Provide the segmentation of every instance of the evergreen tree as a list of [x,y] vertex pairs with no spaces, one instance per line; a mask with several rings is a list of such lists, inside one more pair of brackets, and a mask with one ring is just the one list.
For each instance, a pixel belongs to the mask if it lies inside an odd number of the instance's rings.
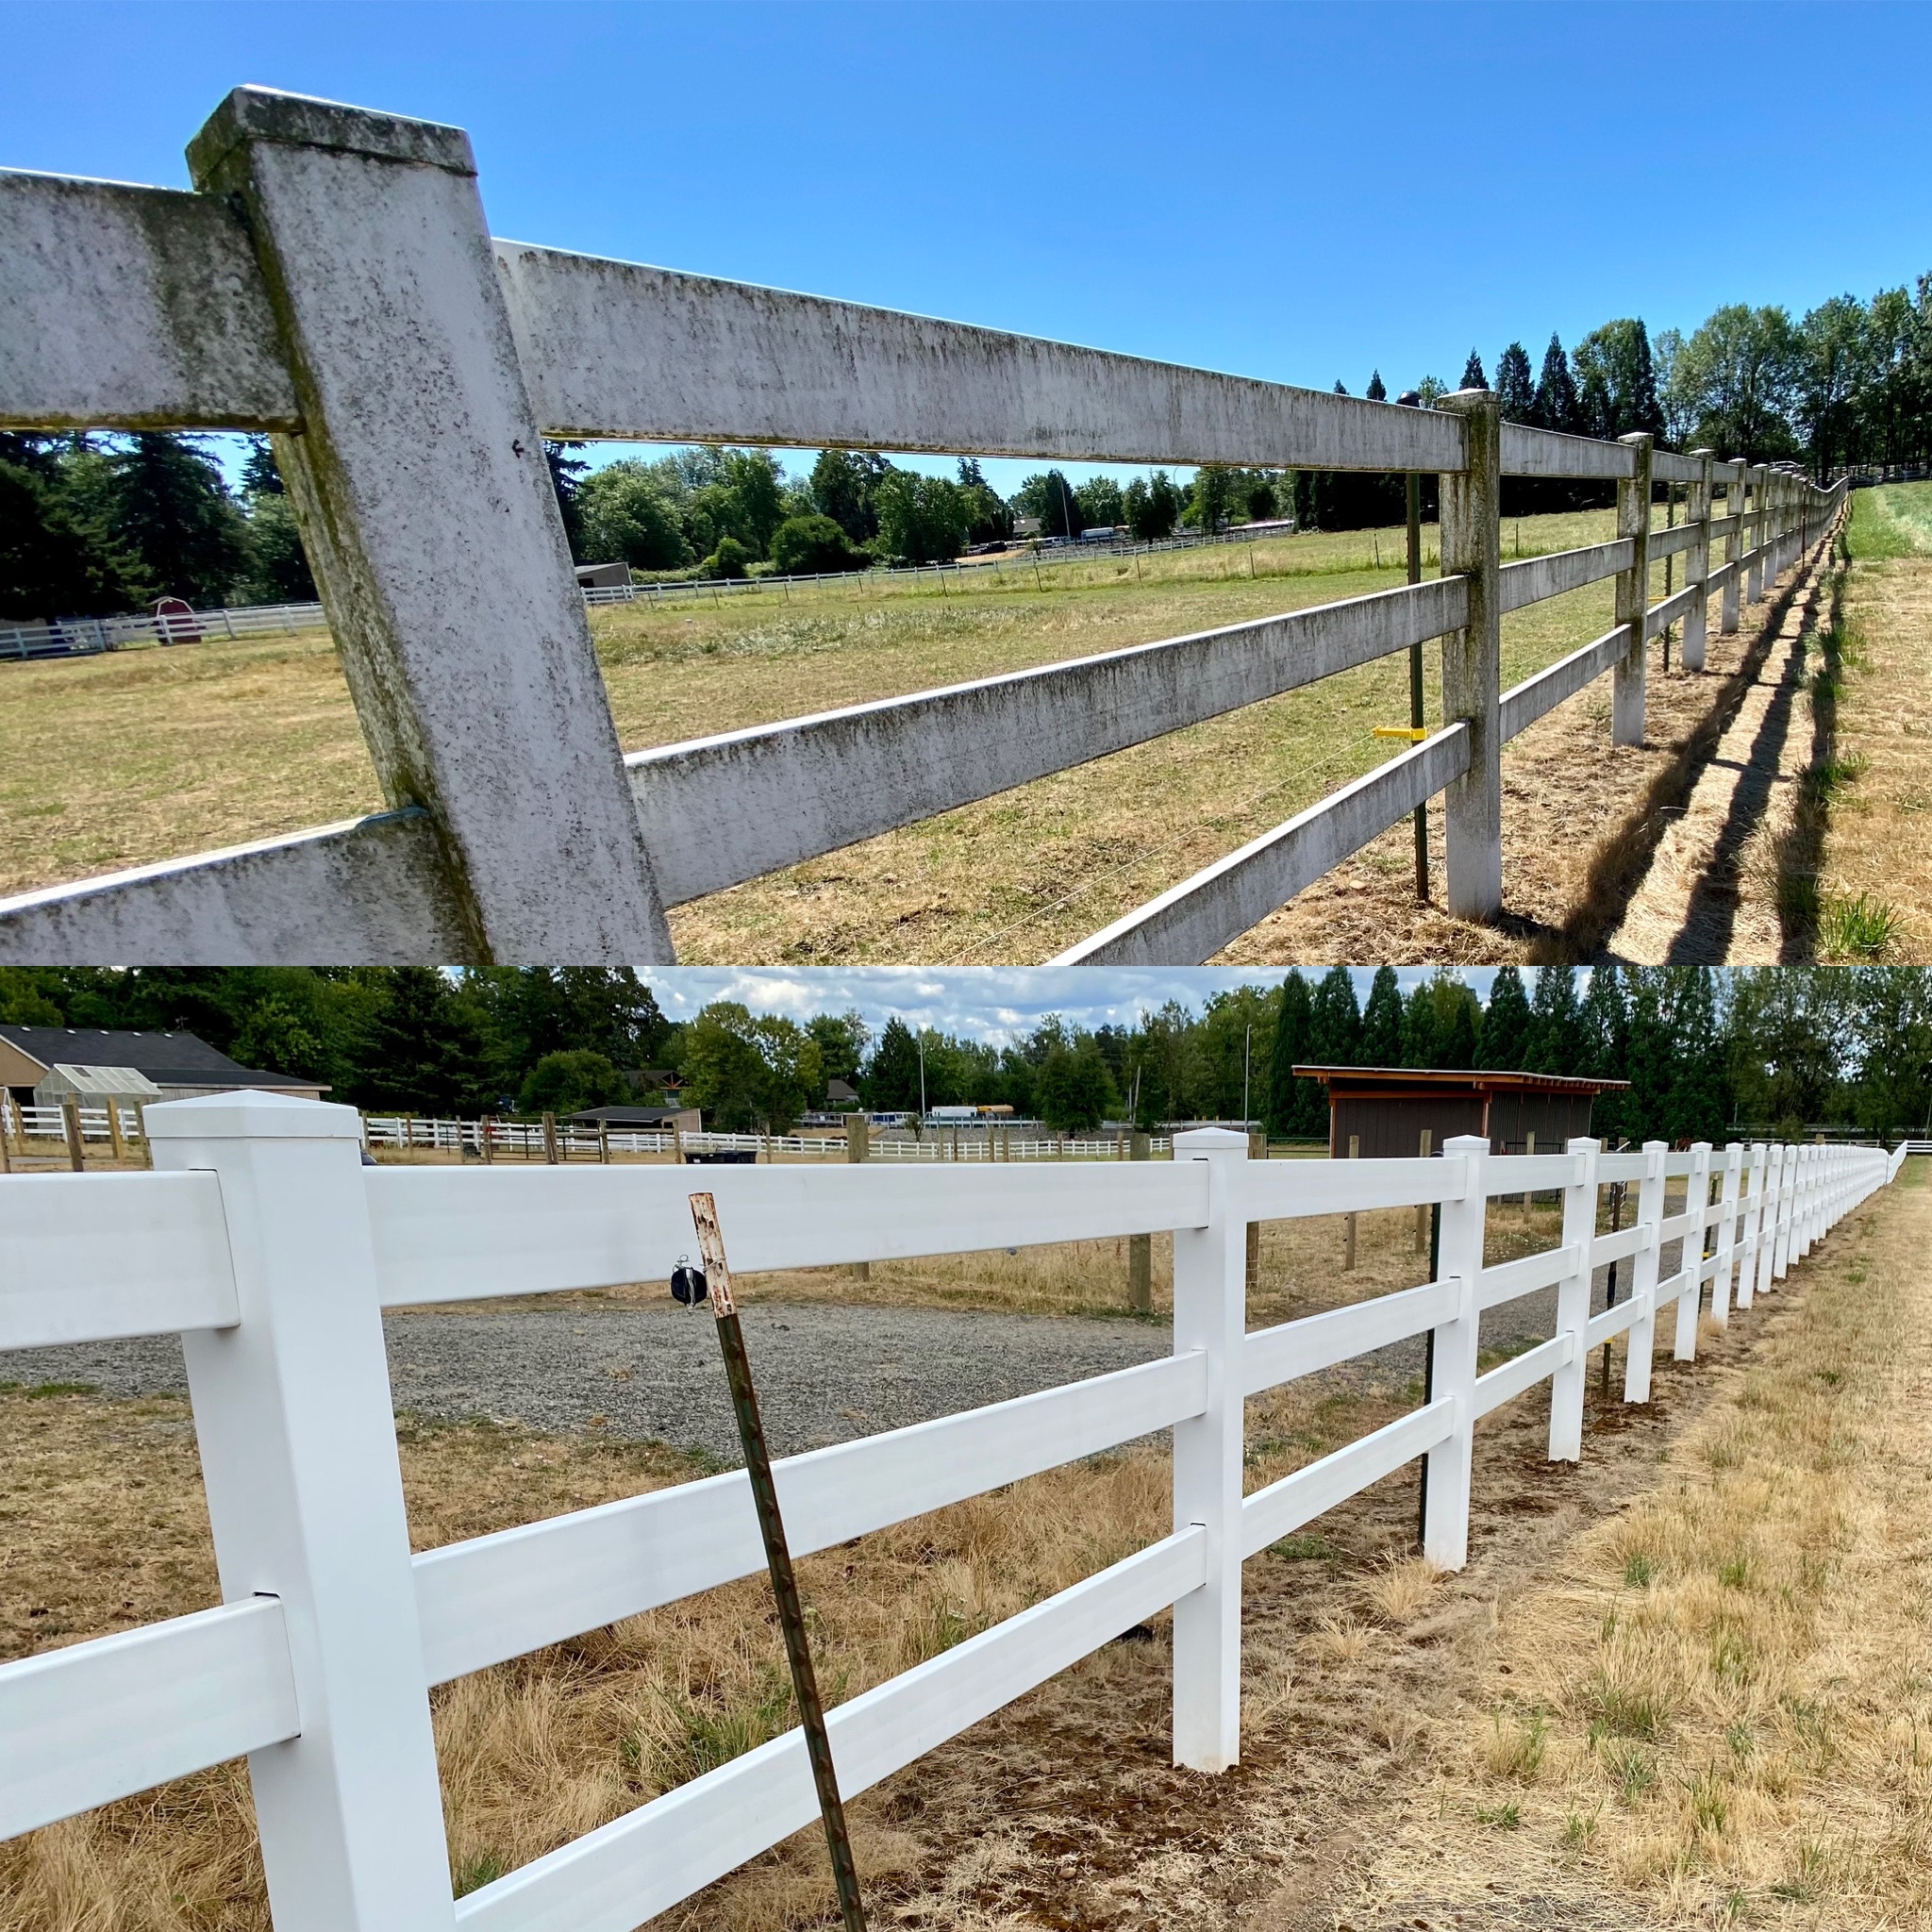
[[1299,971],[1290,971],[1281,987],[1269,1066],[1269,1079],[1264,1107],[1264,1125],[1271,1136],[1299,1136],[1307,1132],[1308,1091],[1315,1084],[1294,1076],[1294,1065],[1310,1063],[1311,1002],[1307,981]]
[[1632,987],[1625,1077],[1631,1082],[1626,1100],[1626,1132],[1635,1145],[1669,1138],[1673,1087],[1674,1082],[1674,1048],[1659,969],[1630,969]]
[[1378,369],[1374,371],[1364,394],[1368,399],[1377,401],[1387,401],[1387,390]]
[[[103,615],[126,609],[137,598],[124,581],[124,564],[98,526],[75,516],[58,468],[10,460],[0,454],[0,621],[24,622],[65,616]],[[25,443],[29,439],[12,438],[9,442]]]
[[1466,361],[1459,388],[1465,390],[1488,390],[1489,384],[1477,351],[1473,347]]
[[1524,1070],[1527,1064],[1530,1028],[1530,1012],[1519,971],[1514,965],[1505,965],[1496,972],[1482,1024],[1480,1052],[1481,1067],[1491,1070]]
[[1358,1064],[1361,1040],[1361,1017],[1350,969],[1339,964],[1331,968],[1319,984],[1313,996],[1309,1045],[1311,1064],[1349,1066]]
[[1568,358],[1557,335],[1553,332],[1535,391],[1532,421],[1538,426],[1569,434],[1580,433],[1582,425],[1578,396]]
[[1438,1055],[1440,1043],[1435,1004],[1428,982],[1415,986],[1404,1006],[1401,1065],[1407,1068],[1429,1069],[1441,1064]]
[[85,482],[88,515],[120,559],[121,575],[136,601],[147,604],[164,595],[179,597],[200,606],[223,603],[246,563],[245,528],[214,460],[200,447],[199,439],[166,432],[140,433],[89,468]]
[[433,967],[391,968],[380,986],[384,996],[374,1017],[355,1095],[359,1105],[376,1110],[392,1110],[451,1118],[496,1098],[478,1092],[478,1077],[484,1058],[481,1039],[448,978]]
[[1567,967],[1540,968],[1531,1005],[1524,1070],[1574,1076],[1585,1074],[1587,1058],[1582,1009],[1576,994],[1574,971]]
[[921,1089],[919,1045],[905,1022],[895,1015],[887,1021],[861,1084],[867,1107],[882,1110],[910,1110],[919,1108]]
[[252,497],[285,494],[285,486],[269,438],[258,435],[247,437],[248,450],[243,461],[242,489],[244,494]]
[[1376,970],[1363,1016],[1360,1049],[1361,1064],[1374,1067],[1396,1067],[1404,1064],[1404,1007],[1394,968],[1385,963]]
[[1458,993],[1446,987],[1439,990],[1437,1000],[1436,1066],[1460,1070],[1475,1068],[1479,1059],[1479,1034],[1486,1029],[1479,1018],[1481,1011],[1473,991],[1463,984]]
[[[542,446],[573,560],[579,563],[616,560],[590,557],[585,550],[586,529],[578,495],[582,479],[591,465],[570,454],[585,446],[578,441],[559,441],[546,439]],[[247,487],[253,489],[252,479],[244,478]]]
[[1679,975],[1672,1003],[1673,1074],[1669,1092],[1667,1136],[1674,1141],[1704,1141],[1722,1145],[1728,1115],[1728,1083],[1725,1076],[1725,1044],[1720,1027],[1712,975],[1707,968],[1671,969]]
[[236,589],[246,601],[259,604],[317,602],[319,593],[288,495],[278,491],[253,495],[246,525],[247,561],[244,575]]
[[1501,400],[1501,412],[1506,421],[1527,425],[1533,421],[1536,403],[1535,381],[1527,355],[1520,341],[1512,341],[1500,357],[1496,377],[1496,389]]
[[[1580,1011],[1583,1058],[1577,1071],[1592,1078],[1625,1080],[1629,1042],[1629,1015],[1623,977],[1616,964],[1608,962],[1593,968]],[[1592,1131],[1610,1147],[1631,1137],[1627,1096],[1613,1090],[1598,1096],[1592,1115]]]

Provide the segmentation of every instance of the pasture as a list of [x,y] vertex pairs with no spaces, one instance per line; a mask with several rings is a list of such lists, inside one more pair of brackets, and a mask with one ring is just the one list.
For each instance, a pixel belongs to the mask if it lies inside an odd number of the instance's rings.
[[[680,958],[688,960],[1002,962],[1043,958],[1388,758],[1373,727],[1407,722],[1407,664],[1401,655],[696,902],[671,915]],[[624,747],[633,750],[1383,591],[1401,582],[1399,529],[1307,536],[1045,568],[832,583],[724,601],[604,608],[591,613],[602,674]],[[12,833],[0,862],[0,892],[272,835],[381,808],[375,775],[330,638],[319,633],[0,668],[12,702],[0,708],[0,805]],[[1546,838],[1545,812],[1560,808],[1601,825],[1624,816],[1705,710],[1740,646],[1712,628],[1708,672],[1660,676],[1660,646],[1651,645],[1652,744],[1613,751],[1603,720],[1608,694],[1592,687],[1507,752],[1506,815],[1511,924],[1472,927],[1441,912],[1442,856],[1434,862],[1436,906],[1400,934],[1407,832],[1394,832],[1230,951],[1234,958],[1380,957],[1378,936],[1420,958],[1512,958],[1562,925],[1581,888],[1591,842]],[[1612,587],[1607,580],[1503,619],[1504,686],[1544,667],[1611,624]],[[1505,561],[1599,541],[1612,534],[1611,511],[1505,521]],[[1428,717],[1438,719],[1437,650],[1428,646]],[[1389,886],[1371,909],[1356,903],[1376,879]],[[1651,595],[1663,594],[1666,565],[1656,564]]]

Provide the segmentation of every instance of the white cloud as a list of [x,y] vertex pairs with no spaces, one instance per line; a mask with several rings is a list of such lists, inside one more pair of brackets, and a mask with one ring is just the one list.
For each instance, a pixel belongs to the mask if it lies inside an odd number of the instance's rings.
[[[737,1000],[756,1013],[773,1013],[801,1022],[817,1013],[857,1008],[875,1030],[895,1015],[908,1024],[1003,1045],[1031,1031],[1047,1013],[1058,1013],[1081,1027],[1133,1026],[1141,1015],[1174,998],[1197,1012],[1208,995],[1244,985],[1275,987],[1288,969],[1182,968],[1178,969],[868,967],[793,970],[682,966],[646,974],[663,1011],[673,1020],[687,1021],[712,1000]],[[1486,999],[1494,968],[1460,968],[1461,975]],[[1397,968],[1404,991],[1431,974],[1432,967]],[[1358,997],[1365,999],[1376,968],[1353,967]],[[1324,969],[1302,969],[1316,979]]]

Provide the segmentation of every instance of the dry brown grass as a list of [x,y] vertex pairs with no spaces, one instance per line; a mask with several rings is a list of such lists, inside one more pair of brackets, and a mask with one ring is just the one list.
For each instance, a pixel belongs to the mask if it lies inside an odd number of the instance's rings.
[[[1372,726],[1407,720],[1407,667],[1399,658],[705,900],[673,916],[681,956],[692,960],[1027,959],[1046,957],[1388,756]],[[621,738],[633,747],[986,675],[1382,589],[1397,581],[1395,532],[1358,532],[1049,571],[1043,591],[1011,588],[832,587],[780,599],[597,612],[593,627]],[[10,703],[0,713],[0,805],[12,831],[0,880],[6,891],[341,817],[381,803],[331,648],[322,636],[132,652],[85,661],[5,668]],[[1607,754],[1592,694],[1577,700],[1512,751],[1511,861],[1524,922],[1556,918],[1571,880],[1546,827],[1615,806],[1650,753]],[[1523,941],[1405,908],[1398,836],[1243,946],[1257,958],[1490,957]],[[1506,620],[1504,680],[1513,682],[1608,626],[1611,591],[1602,584]],[[1608,534],[1607,512],[1524,520],[1505,533],[1506,556],[1573,546]],[[1708,680],[1657,697],[1660,738],[1708,705]]]
[[1828,800],[1817,884],[1828,940],[1832,909],[1859,902],[1890,909],[1898,923],[1896,935],[1880,956],[1921,963],[1932,958],[1932,558],[1897,541],[1862,546],[1858,540],[1878,510],[1867,496],[1932,496],[1932,487],[1859,494],[1845,579],[1841,654],[1844,668],[1837,700],[1838,783]]
[[1388,1849],[1372,1862],[1366,1889],[1388,1900],[1416,1899],[1424,1840],[1448,1864],[1433,1875],[1438,1905],[1504,1893],[1524,1924],[1769,1924],[1853,1928],[1921,1926],[1932,1922],[1932,1332],[1923,1265],[1932,1198],[1918,1175],[1884,1216],[1864,1215],[1835,1239],[1844,1245],[1802,1300],[1779,1307],[1768,1341],[1704,1417],[1681,1433],[1651,1486],[1569,1545],[1560,1572],[1533,1592],[1502,1601],[1487,1693],[1446,1748],[1444,1773],[1426,1801],[1412,1798]]

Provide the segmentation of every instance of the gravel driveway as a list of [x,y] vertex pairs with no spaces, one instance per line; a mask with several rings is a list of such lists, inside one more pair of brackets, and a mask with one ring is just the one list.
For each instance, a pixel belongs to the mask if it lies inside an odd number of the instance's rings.
[[[614,1310],[476,1311],[388,1316],[385,1324],[396,1407],[448,1422],[482,1415],[551,1431],[579,1432],[600,1416],[610,1434],[703,1451],[729,1465],[741,1459],[711,1316],[679,1309],[667,1300],[661,1307]],[[741,1315],[773,1448],[785,1454],[893,1428],[1156,1358],[1169,1351],[1164,1324],[918,1309],[755,1305]],[[0,1382],[87,1382],[116,1397],[187,1391],[179,1344],[173,1337],[0,1354]],[[1554,1324],[1555,1291],[1547,1291],[1491,1311],[1483,1320],[1483,1345],[1495,1348],[1548,1336]],[[1424,1345],[1419,1338],[1325,1373],[1330,1387],[1407,1380],[1421,1374]],[[1592,1307],[1604,1307],[1604,1271],[1599,1271]],[[1664,1274],[1675,1268],[1674,1243],[1664,1255]]]

